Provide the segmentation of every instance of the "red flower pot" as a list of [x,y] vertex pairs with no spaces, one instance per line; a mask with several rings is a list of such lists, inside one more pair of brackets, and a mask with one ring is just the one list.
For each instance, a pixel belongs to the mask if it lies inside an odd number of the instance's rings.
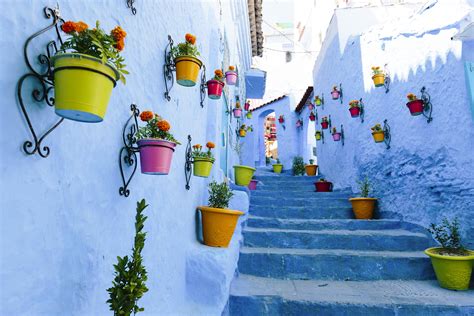
[[332,134],[334,142],[335,141],[340,141],[341,137],[341,133],[334,133],[335,134]]
[[256,180],[252,179],[248,186],[249,190],[256,190],[257,186],[258,180]]
[[421,100],[413,100],[415,101],[411,101],[406,104],[409,109],[412,116],[417,116],[423,113],[424,105],[423,101]]
[[235,118],[240,118],[242,114],[242,110],[239,108],[235,108],[234,110],[233,108],[233,113]]
[[317,181],[319,182],[315,182],[314,184],[317,192],[332,192],[333,186],[332,182],[323,182]]
[[333,100],[337,100],[339,97],[340,96],[340,92],[338,91],[333,90],[331,93],[331,95]]
[[328,129],[329,123],[327,122],[321,122],[322,129]]
[[221,97],[222,92],[224,85],[224,83],[217,80],[209,80],[207,83],[208,92],[208,96],[209,98],[214,100],[222,98]]
[[250,105],[250,103],[246,102],[244,105],[244,107],[245,111],[249,111]]
[[360,115],[360,107],[351,107],[353,108],[349,108],[349,110],[352,118],[353,117],[359,117]]
[[278,119],[279,123],[282,123],[280,124],[284,123],[284,119],[280,118]]
[[310,115],[309,117],[311,121],[315,121],[315,115]]

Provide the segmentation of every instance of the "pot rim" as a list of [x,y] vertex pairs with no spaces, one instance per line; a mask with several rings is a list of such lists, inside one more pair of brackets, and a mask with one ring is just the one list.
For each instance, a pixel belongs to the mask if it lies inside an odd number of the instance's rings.
[[237,72],[235,71],[229,70],[225,72],[225,74],[226,76],[229,72],[229,74],[233,74],[237,75]]
[[383,131],[374,131],[373,130],[372,135],[377,134],[381,134],[385,132]]
[[177,144],[177,143],[170,141],[162,139],[152,138],[142,138],[144,139],[137,140],[137,144],[140,146],[138,143],[142,141],[148,141],[161,142],[173,144],[175,147]]
[[217,213],[222,214],[231,215],[235,215],[240,216],[244,214],[244,212],[236,210],[226,209],[218,208],[214,208],[207,206],[198,206],[197,208],[203,212]]
[[213,163],[215,162],[215,159],[214,158],[198,157],[193,157],[193,160],[196,161],[207,161]]
[[385,74],[375,74],[372,76],[372,80],[373,79],[377,77],[385,77]]
[[222,86],[226,85],[225,84],[225,83],[215,79],[210,79],[212,80],[208,80],[207,83],[208,85],[211,81],[211,83],[217,83],[221,85]]
[[236,169],[236,168],[247,169],[254,171],[256,171],[256,169],[248,166],[240,165],[234,165],[233,168]]
[[174,57],[174,62],[180,61],[188,59],[192,59],[187,61],[192,61],[197,63],[201,69],[202,65],[202,61],[196,57],[189,55],[182,55],[175,58]]
[[377,198],[365,197],[356,197],[352,198],[349,198],[349,201],[361,201],[365,200],[370,201],[368,200],[373,201],[379,200]]
[[96,62],[100,64],[110,68],[114,73],[116,78],[115,81],[118,81],[120,78],[120,74],[116,67],[112,64],[108,62],[104,63],[101,59],[87,54],[68,52],[67,53],[63,52],[59,52],[55,54],[55,55],[51,57],[51,61],[54,66],[56,59],[66,58],[79,59],[85,59]]
[[474,260],[474,251],[467,249],[465,250],[472,254],[471,255],[465,256],[455,256],[441,255],[433,252],[436,250],[444,249],[441,247],[432,247],[425,250],[424,253],[430,257],[432,257],[440,259],[450,260],[457,261],[465,261]]
[[272,164],[272,166],[283,166],[283,164]]

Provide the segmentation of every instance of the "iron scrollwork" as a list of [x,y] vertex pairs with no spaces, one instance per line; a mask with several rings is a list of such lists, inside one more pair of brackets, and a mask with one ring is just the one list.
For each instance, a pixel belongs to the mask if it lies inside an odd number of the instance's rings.
[[[123,184],[119,189],[119,194],[125,196],[123,197],[128,197],[130,193],[128,187],[132,179],[136,172],[138,163],[136,154],[140,149],[135,145],[137,141],[136,136],[135,136],[138,130],[138,117],[140,112],[135,104],[131,104],[130,108],[132,113],[126,122],[123,128],[122,134],[122,138],[124,146],[121,149],[119,155],[119,164],[120,172]],[[129,167],[133,167],[132,171],[129,177],[126,179],[123,168],[124,164]]]
[[341,123],[341,138],[342,146],[344,146],[345,142],[344,144],[345,137],[343,125]]
[[185,153],[185,175],[186,183],[185,187],[187,191],[188,190],[190,189],[190,182],[192,171],[193,158],[192,154],[191,143],[192,139],[191,135],[188,135],[188,141]]
[[340,103],[343,104],[343,94],[342,83],[340,83],[339,88],[339,95]]
[[423,115],[426,119],[427,117],[427,123],[429,123],[433,120],[432,115],[432,111],[433,107],[431,101],[431,96],[426,92],[426,88],[423,86],[421,90],[421,99],[423,102]]
[[200,94],[200,104],[203,109],[204,106],[204,102],[206,94],[207,83],[206,74],[206,68],[204,64],[203,63],[202,68],[203,68],[201,74]]
[[389,73],[387,69],[387,64],[385,64],[384,67],[384,72],[385,76],[384,79],[384,83],[385,93],[388,93],[390,90],[391,78]]
[[135,7],[134,6],[135,0],[127,0],[127,7],[130,8],[133,15],[136,15],[137,11]]
[[361,120],[361,124],[362,123],[364,122],[365,114],[365,106],[361,97],[359,101],[360,112],[359,116]]
[[[43,11],[46,19],[53,19],[51,24],[30,36],[26,41],[24,45],[24,59],[29,71],[19,79],[17,87],[17,93],[19,105],[24,116],[33,139],[32,141],[26,140],[23,144],[23,150],[28,155],[37,154],[43,158],[49,157],[50,149],[48,146],[42,146],[42,141],[63,122],[63,118],[58,120],[41,135],[38,135],[35,131],[27,110],[25,104],[22,94],[23,85],[26,79],[30,78],[34,78],[40,86],[33,89],[32,94],[33,99],[37,102],[44,102],[49,106],[54,106],[54,98],[50,96],[54,87],[53,80],[53,72],[51,59],[58,50],[57,43],[62,44],[63,42],[60,33],[59,24],[64,22],[60,15],[59,7],[53,8],[45,7]],[[55,30],[57,39],[49,41],[46,46],[46,53],[38,55],[38,60],[45,70],[39,71],[35,70],[30,61],[28,54],[28,48],[31,41],[51,29]]]
[[391,129],[388,123],[387,118],[386,120],[385,118],[383,127],[384,137],[384,142],[386,146],[386,149],[390,149],[392,147],[390,146],[391,140]]
[[168,44],[165,49],[165,63],[163,67],[163,71],[165,83],[165,87],[166,91],[165,90],[164,96],[167,101],[171,101],[170,92],[174,85],[174,78],[173,73],[176,69],[172,56],[172,53],[174,42],[171,36],[172,35],[168,35]]

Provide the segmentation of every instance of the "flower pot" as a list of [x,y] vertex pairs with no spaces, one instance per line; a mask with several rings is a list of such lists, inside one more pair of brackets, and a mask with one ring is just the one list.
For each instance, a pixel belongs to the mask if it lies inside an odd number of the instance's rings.
[[276,173],[281,173],[283,168],[283,164],[274,164],[272,165],[273,167],[273,172]]
[[313,104],[309,104],[308,107],[308,108],[311,112],[314,108],[314,105]]
[[306,174],[309,176],[315,176],[317,171],[318,165],[305,165]]
[[319,182],[315,182],[314,184],[317,192],[332,192],[333,186],[332,182],[327,182],[329,181],[324,182],[318,181]]
[[360,107],[351,107],[353,108],[349,108],[350,113],[353,118],[361,116],[360,115]]
[[283,124],[284,123],[284,119],[280,119],[280,117],[278,120],[280,124]]
[[120,77],[118,71],[111,65],[107,63],[103,63],[101,59],[82,54],[74,53],[61,53],[55,55],[52,59],[54,67],[54,95],[55,113],[62,117],[76,121],[93,123],[102,121],[105,115],[111,94],[116,82]]
[[202,216],[202,225],[204,244],[213,247],[228,247],[233,235],[239,216],[243,215],[244,213],[240,211],[208,207],[206,206],[201,206],[197,208],[200,209]]
[[424,104],[422,100],[415,100],[407,103],[406,105],[409,109],[410,112],[412,116],[417,116],[421,114],[423,114],[424,106]]
[[207,83],[208,97],[211,99],[216,100],[221,98],[222,91],[224,86],[224,83],[220,81],[216,80],[208,80]]
[[321,140],[322,136],[321,137],[321,133],[317,133],[315,134],[315,138],[317,141]]
[[164,140],[154,139],[147,138],[149,139],[144,139],[138,140],[137,144],[140,152],[140,156],[141,172],[145,174],[162,175],[167,175],[169,172],[173,154],[176,143]]
[[298,128],[302,126],[301,122],[299,121],[296,122],[296,127]]
[[248,186],[249,190],[256,190],[258,182],[258,180],[256,180],[252,179],[249,184]]
[[334,141],[339,141],[341,140],[341,136],[342,134],[338,132],[339,133],[333,133],[332,136]]
[[248,119],[252,119],[252,115],[253,117],[252,112],[247,112],[246,115],[247,120]]
[[193,172],[194,176],[206,178],[210,175],[212,168],[214,160],[214,159],[210,158],[198,157],[194,157],[193,160]]
[[376,198],[369,198],[362,197],[358,198],[350,198],[349,201],[351,202],[354,214],[356,219],[372,219],[373,217],[373,213],[375,208],[375,204],[377,200]]
[[375,142],[378,143],[383,142],[385,138],[384,132],[382,131],[378,131],[380,132],[372,132],[373,137]]
[[310,115],[309,117],[311,121],[315,121],[315,116],[314,115]]
[[246,102],[244,105],[244,107],[245,111],[249,111],[250,107],[250,103]]
[[328,129],[329,123],[327,122],[321,122],[322,129]]
[[243,138],[244,137],[246,137],[246,132],[247,134],[246,130],[241,130],[243,129],[239,130],[239,136]]
[[468,290],[474,261],[474,251],[468,250],[470,255],[466,256],[458,256],[440,255],[439,252],[442,248],[438,247],[434,247],[425,250],[425,253],[430,257],[439,285],[444,288],[452,290]]
[[315,100],[315,105],[317,106],[321,106],[322,102],[320,99],[316,99],[318,100]]
[[236,72],[234,71],[227,71],[225,74],[226,79],[226,83],[229,85],[235,85],[238,77]]
[[234,107],[233,112],[235,118],[240,118],[242,114],[242,110],[239,108],[235,108]]
[[239,165],[235,165],[237,166],[234,166],[235,176],[235,183],[240,186],[248,186],[250,183],[254,173],[257,169],[247,166]]
[[331,93],[332,98],[333,100],[337,100],[339,98],[340,94],[340,92],[338,91],[334,91],[334,89]]
[[176,66],[176,79],[177,83],[183,86],[190,87],[196,85],[197,80],[202,63],[200,60],[195,57],[191,56],[181,56],[174,59],[174,62]]
[[376,74],[372,76],[372,80],[373,80],[375,86],[378,87],[384,86],[385,79],[385,75],[383,74]]

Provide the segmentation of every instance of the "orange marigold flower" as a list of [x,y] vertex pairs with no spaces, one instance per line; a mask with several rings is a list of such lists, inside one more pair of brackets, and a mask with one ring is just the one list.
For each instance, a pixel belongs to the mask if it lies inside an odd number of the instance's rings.
[[127,34],[120,26],[116,26],[111,32],[112,37],[118,42],[123,41]]
[[165,120],[161,120],[163,121],[158,121],[157,124],[158,129],[165,132],[169,131],[171,127],[169,123]]
[[62,32],[63,31],[68,34],[74,32],[76,29],[76,24],[72,21],[68,21],[61,25]]
[[192,145],[193,149],[200,149],[201,147],[201,145],[199,144],[197,144],[193,146]]
[[215,148],[215,144],[212,142],[207,142],[206,147],[210,149],[211,149]]
[[75,31],[79,32],[80,33],[88,29],[88,25],[85,23],[81,21],[80,21],[76,23],[75,24]]
[[185,38],[186,42],[187,42],[193,45],[195,44],[196,38],[195,36],[189,33],[188,32],[185,36]]
[[145,111],[140,114],[140,119],[145,122],[147,122],[151,120],[152,118],[153,120],[154,115],[152,111]]
[[214,73],[216,77],[221,78],[223,77],[223,73],[222,70],[218,69],[214,71]]
[[232,71],[236,70],[235,69],[235,67],[233,66],[229,66],[229,70]]
[[115,45],[114,46],[118,51],[122,51],[124,48],[124,40],[122,39],[118,41],[117,41]]

